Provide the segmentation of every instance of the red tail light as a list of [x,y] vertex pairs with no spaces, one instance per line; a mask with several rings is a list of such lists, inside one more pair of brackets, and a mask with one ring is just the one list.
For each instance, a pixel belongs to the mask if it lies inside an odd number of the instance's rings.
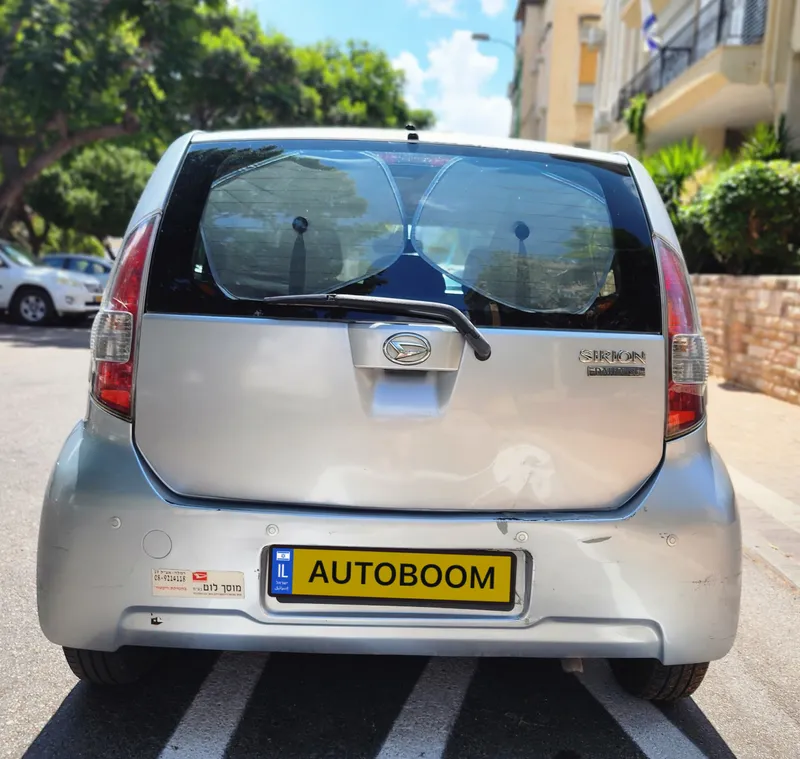
[[138,319],[141,290],[144,269],[158,219],[152,216],[135,229],[124,242],[113,278],[106,290],[100,310],[95,319],[92,331],[91,346],[93,365],[92,393],[97,403],[117,415],[127,419],[131,419],[135,338]]
[[702,334],[687,269],[682,256],[660,237],[655,237],[654,241],[662,269],[668,316],[668,388],[666,438],[672,439],[695,429],[705,418],[706,388],[708,373],[708,355],[706,341]]

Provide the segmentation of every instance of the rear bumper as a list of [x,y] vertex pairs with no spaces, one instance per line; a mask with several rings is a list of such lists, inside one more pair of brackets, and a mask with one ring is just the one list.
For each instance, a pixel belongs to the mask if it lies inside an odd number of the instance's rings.
[[[738,622],[741,585],[741,536],[733,490],[723,463],[707,443],[704,428],[668,445],[661,471],[625,509],[611,513],[506,519],[487,515],[414,515],[349,513],[310,509],[225,508],[172,503],[149,477],[132,448],[128,425],[95,411],[71,432],[53,472],[44,500],[38,551],[38,604],[41,629],[52,642],[70,647],[110,650],[129,645],[245,650],[558,657],[655,657],[668,664],[707,661],[723,657],[732,647]],[[422,549],[480,549],[515,551],[520,560],[515,608],[503,613],[334,606],[285,606],[266,596],[262,557],[269,544]],[[154,597],[152,591],[152,569],[241,571],[244,575],[244,599]]]

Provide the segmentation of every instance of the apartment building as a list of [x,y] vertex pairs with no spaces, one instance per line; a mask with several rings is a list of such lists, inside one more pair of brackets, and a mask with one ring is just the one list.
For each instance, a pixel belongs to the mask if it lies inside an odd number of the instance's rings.
[[648,100],[645,120],[647,152],[695,135],[713,156],[727,149],[736,150],[749,130],[760,122],[774,122],[785,112],[790,128],[800,129],[800,6],[799,0],[650,0],[658,20],[657,33],[661,49],[647,53],[643,42],[640,0],[605,0],[597,42],[600,52],[592,142],[595,149],[635,151],[634,141],[624,122],[623,114],[633,96],[644,94]]
[[513,104],[512,135],[528,139],[543,140],[588,147],[592,137],[594,91],[597,77],[598,53],[593,41],[598,32],[602,0],[518,0],[515,12],[516,32],[516,72],[509,93]]

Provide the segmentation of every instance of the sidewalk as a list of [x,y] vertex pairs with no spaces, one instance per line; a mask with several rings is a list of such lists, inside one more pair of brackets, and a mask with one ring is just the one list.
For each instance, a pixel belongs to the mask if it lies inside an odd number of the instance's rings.
[[787,580],[800,588],[800,407],[731,385],[715,378],[709,382],[709,437],[727,465],[737,493],[743,528],[743,540],[746,550],[767,562]]

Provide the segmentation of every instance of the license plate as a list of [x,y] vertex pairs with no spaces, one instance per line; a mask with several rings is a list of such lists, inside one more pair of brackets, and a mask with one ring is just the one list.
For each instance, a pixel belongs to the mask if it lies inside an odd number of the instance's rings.
[[408,551],[402,550],[272,546],[269,555],[268,594],[280,601],[316,603],[346,602],[379,605],[404,605],[511,610],[514,601],[515,557],[511,552],[477,551]]
[[102,299],[102,296],[100,295],[95,295],[93,299],[94,303],[96,304],[100,304]]

